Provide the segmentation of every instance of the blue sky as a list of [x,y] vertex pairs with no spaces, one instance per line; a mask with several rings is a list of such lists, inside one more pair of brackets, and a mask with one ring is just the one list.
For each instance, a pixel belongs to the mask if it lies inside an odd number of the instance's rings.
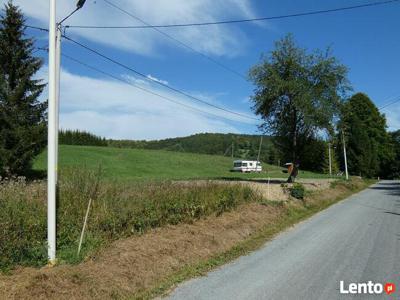
[[[178,28],[162,29],[167,33],[240,73],[246,75],[250,67],[259,61],[261,53],[273,50],[273,42],[292,32],[300,46],[311,49],[331,47],[335,56],[349,68],[349,77],[355,92],[366,92],[379,107],[400,96],[399,74],[400,66],[400,41],[398,31],[400,27],[400,3],[329,14],[253,23],[192,28]],[[62,128],[85,129],[106,137],[138,139],[155,139],[186,135],[201,132],[228,132],[257,133],[257,122],[252,121],[207,107],[159,86],[146,82],[130,73],[64,41],[63,52],[140,86],[175,100],[218,115],[224,118],[217,118],[191,111],[92,71],[63,59],[60,120]],[[227,71],[198,55],[178,45],[151,29],[108,30],[88,29],[68,29],[68,35],[150,76],[204,100],[244,114],[252,115],[249,99],[254,88],[251,83]],[[238,0],[156,0],[152,1],[132,0],[112,1],[150,23],[157,24],[196,22],[279,15],[368,3],[373,1],[328,0],[324,1],[308,0],[301,1],[277,0],[262,1]],[[136,21],[109,6],[102,0],[88,0],[86,6],[65,23],[72,25],[139,25]],[[29,24],[47,27],[48,0],[15,0],[27,16]],[[389,129],[400,129],[400,101],[383,111],[387,116]],[[74,8],[74,1],[58,0],[59,17],[67,15]],[[38,46],[47,45],[46,35],[29,29],[30,34],[36,35]],[[45,65],[39,76],[46,79],[47,69]]]

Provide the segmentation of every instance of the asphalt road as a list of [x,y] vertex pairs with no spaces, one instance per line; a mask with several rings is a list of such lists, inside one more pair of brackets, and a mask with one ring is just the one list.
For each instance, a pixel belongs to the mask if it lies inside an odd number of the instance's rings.
[[[254,252],[216,270],[203,277],[191,280],[177,287],[170,295],[169,299],[300,299],[382,299],[400,299],[400,181],[382,181],[372,187],[345,200],[316,215],[310,219],[281,234],[258,251]],[[339,293],[339,283],[344,280],[344,287],[348,288],[349,283],[366,283],[370,280],[376,283],[394,282],[398,290],[390,296],[385,293],[378,295],[344,295]]]

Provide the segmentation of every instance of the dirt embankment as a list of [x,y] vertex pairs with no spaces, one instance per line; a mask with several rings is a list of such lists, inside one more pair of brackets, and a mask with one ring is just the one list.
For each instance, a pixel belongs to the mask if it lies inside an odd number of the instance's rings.
[[[39,269],[23,268],[13,271],[11,275],[0,275],[0,299],[123,299],[142,291],[153,287],[160,280],[176,272],[186,265],[199,263],[217,254],[227,251],[250,236],[271,225],[271,227],[280,222],[287,214],[285,207],[291,204],[277,205],[268,205],[257,203],[252,203],[240,206],[237,210],[225,213],[218,217],[212,216],[202,219],[191,224],[184,224],[156,229],[143,235],[117,241],[97,255],[78,265],[60,265],[56,267]],[[329,191],[330,198],[343,194],[346,190]],[[293,202],[295,206],[299,206],[300,202]]]

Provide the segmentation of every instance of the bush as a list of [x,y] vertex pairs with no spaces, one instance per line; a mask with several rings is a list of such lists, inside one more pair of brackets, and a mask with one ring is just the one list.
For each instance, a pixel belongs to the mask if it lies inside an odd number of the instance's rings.
[[[189,223],[206,216],[213,214],[219,215],[236,207],[242,203],[261,200],[250,188],[239,185],[204,183],[157,182],[149,183],[140,182],[125,184],[102,181],[101,171],[88,171],[84,169],[69,169],[63,171],[59,178],[60,197],[58,202],[57,219],[57,247],[59,260],[71,263],[79,262],[101,246],[119,238],[143,233],[150,229],[170,224]],[[46,183],[37,183],[15,182],[3,182],[0,186],[0,269],[4,270],[16,265],[35,266],[42,265],[47,261],[46,240]],[[82,245],[81,255],[77,257],[77,249],[82,226],[89,199],[93,199],[90,211],[84,241]]]
[[303,185],[299,183],[294,183],[292,187],[290,189],[289,187],[290,195],[293,197],[297,199],[304,199],[305,193],[305,189]]
[[46,186],[40,183],[29,185],[21,178],[6,182],[0,182],[0,270],[6,270],[16,264],[36,266],[43,265],[47,260],[46,238],[47,232],[45,197],[44,191]]

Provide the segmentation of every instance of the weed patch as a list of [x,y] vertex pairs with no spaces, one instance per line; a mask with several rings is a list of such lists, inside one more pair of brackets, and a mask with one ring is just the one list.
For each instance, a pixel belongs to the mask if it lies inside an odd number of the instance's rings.
[[[156,182],[150,183],[138,182],[131,184],[103,181],[101,171],[90,171],[84,169],[67,169],[60,176],[57,216],[57,240],[58,258],[60,262],[77,263],[96,252],[96,250],[116,239],[144,233],[150,229],[170,225],[189,223],[212,214],[219,216],[243,203],[258,201],[259,197],[251,188],[239,185],[228,185],[208,183],[204,185],[182,185],[172,182]],[[25,266],[43,266],[47,261],[46,238],[46,185],[42,182],[28,183],[23,180],[1,182],[0,187],[0,267],[3,271],[18,265]],[[77,248],[84,217],[89,200],[93,200],[81,253],[77,256]]]

